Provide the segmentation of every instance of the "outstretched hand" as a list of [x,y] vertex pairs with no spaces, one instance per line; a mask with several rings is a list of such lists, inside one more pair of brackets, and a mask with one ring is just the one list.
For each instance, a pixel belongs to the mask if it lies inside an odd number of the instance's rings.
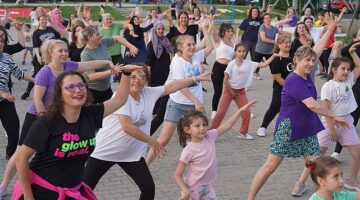
[[254,106],[257,102],[257,100],[253,100],[249,102],[245,105],[240,108],[241,111],[245,111],[246,110],[250,107]]
[[195,77],[195,80],[198,81],[211,81],[211,77],[209,76],[213,73],[209,72],[205,72],[201,74],[200,75]]
[[355,52],[358,47],[360,46],[360,42],[356,42],[358,43],[354,43],[349,49],[350,54],[351,53]]
[[144,66],[135,65],[129,64],[131,65],[127,65],[121,66],[121,72],[124,71],[124,72],[128,72],[130,73],[139,69],[142,69],[143,67]]
[[333,13],[329,12],[328,12],[326,13],[325,14],[325,21],[328,26],[328,29],[333,30],[331,31],[335,30],[335,29],[340,23],[340,19],[336,17],[334,17]]

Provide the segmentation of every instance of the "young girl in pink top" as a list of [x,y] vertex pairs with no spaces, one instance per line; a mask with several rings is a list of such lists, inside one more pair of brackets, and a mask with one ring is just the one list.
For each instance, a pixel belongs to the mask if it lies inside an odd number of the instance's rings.
[[[220,99],[217,112],[211,124],[210,129],[214,129],[218,128],[226,113],[229,107],[232,100],[234,100],[238,108],[243,106],[248,103],[247,96],[246,98],[245,88],[248,86],[257,67],[265,67],[270,64],[273,59],[277,54],[273,54],[266,62],[257,63],[250,60],[245,60],[244,58],[246,54],[246,47],[240,43],[235,46],[235,59],[230,62],[226,68],[224,74],[224,87],[223,92]],[[248,133],[249,126],[250,120],[250,110],[245,110],[241,115],[242,119],[242,123],[240,129],[240,138],[250,140],[255,138]]]
[[[206,117],[202,112],[195,110],[187,111],[178,121],[177,127],[180,145],[184,148],[181,154],[180,161],[176,169],[175,176],[176,182],[181,190],[181,200],[185,200],[192,199],[190,200],[209,199],[217,199],[211,183],[216,177],[217,173],[216,168],[216,159],[215,142],[219,136],[230,130],[241,114],[257,101],[255,100],[248,103],[242,107],[222,125],[218,129],[207,130],[208,122]],[[186,178],[184,182],[183,174],[187,165],[189,169]]]

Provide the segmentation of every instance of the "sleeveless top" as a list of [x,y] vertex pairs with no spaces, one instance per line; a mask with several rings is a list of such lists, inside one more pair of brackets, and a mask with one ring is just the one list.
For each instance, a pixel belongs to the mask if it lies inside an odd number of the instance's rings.
[[229,46],[224,43],[222,39],[221,40],[219,47],[215,48],[216,54],[216,60],[221,59],[219,58],[223,58],[226,59],[230,61],[233,60],[234,52],[234,47]]

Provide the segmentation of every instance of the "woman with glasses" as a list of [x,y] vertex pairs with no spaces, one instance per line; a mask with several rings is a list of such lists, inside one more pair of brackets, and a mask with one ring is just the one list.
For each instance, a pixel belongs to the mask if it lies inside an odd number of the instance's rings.
[[[175,42],[176,53],[170,64],[170,70],[168,80],[168,82],[178,80],[194,77],[200,74],[202,61],[211,53],[213,47],[206,28],[207,21],[204,21],[198,25],[204,33],[204,41],[196,45],[192,36],[188,35],[182,35],[178,37]],[[195,82],[195,78],[194,83],[189,86],[169,95],[170,97],[168,101],[162,129],[158,139],[159,143],[164,146],[169,142],[176,128],[177,120],[188,110],[196,109],[202,112],[205,112],[201,82]],[[156,149],[151,148],[148,153],[146,160],[148,166],[156,158]],[[181,18],[184,14],[180,15]]]
[[[47,63],[44,67],[40,69],[34,80],[34,85],[35,83],[33,101],[28,108],[23,124],[19,141],[18,146],[22,145],[30,127],[36,119],[46,111],[54,92],[54,85],[57,76],[63,72],[70,71],[78,71],[83,72],[87,70],[93,70],[103,66],[103,64],[113,66],[111,61],[98,61],[78,62],[68,61],[68,55],[67,44],[61,40],[47,40],[42,46],[41,51],[46,63]],[[5,170],[2,182],[0,186],[0,196],[6,194],[7,187],[16,172],[15,161],[18,149],[10,159]]]
[[[94,200],[96,197],[92,190],[82,182],[86,162],[95,147],[95,133],[102,125],[102,119],[106,117],[118,109],[127,102],[129,91],[129,78],[130,72],[139,68],[136,66],[125,66],[121,68],[124,75],[117,89],[116,95],[111,99],[99,104],[91,104],[90,101],[91,96],[85,80],[79,72],[71,71],[60,73],[55,82],[52,102],[49,106],[47,112],[33,123],[23,144],[20,148],[16,163],[19,177],[19,181],[15,184],[12,199],[85,199]],[[35,154],[34,158],[30,162],[30,158]]]
[[[84,40],[86,44],[84,49],[81,54],[81,61],[102,60],[112,60],[110,54],[108,53],[108,49],[112,44],[117,43],[124,45],[129,48],[129,55],[134,56],[138,53],[138,49],[121,36],[114,36],[107,38],[100,39],[98,27],[90,25],[86,27],[83,33]],[[94,103],[101,103],[111,98],[112,94],[110,78],[111,78],[111,71],[108,65],[104,65],[103,67],[95,70],[88,71],[83,74],[87,82],[89,89],[93,95]]]
[[101,178],[113,165],[118,165],[133,179],[138,186],[141,192],[139,200],[150,200],[155,198],[155,185],[152,177],[144,158],[147,150],[148,144],[153,148],[156,156],[164,155],[166,149],[155,139],[149,135],[153,109],[156,101],[161,97],[169,94],[186,87],[196,81],[203,81],[208,80],[207,73],[197,76],[171,82],[164,86],[152,87],[146,87],[149,77],[148,67],[144,65],[142,68],[135,71],[130,75],[130,95],[126,104],[109,116],[104,119],[103,126],[96,135],[96,148],[87,162],[84,177],[84,182],[94,189]]

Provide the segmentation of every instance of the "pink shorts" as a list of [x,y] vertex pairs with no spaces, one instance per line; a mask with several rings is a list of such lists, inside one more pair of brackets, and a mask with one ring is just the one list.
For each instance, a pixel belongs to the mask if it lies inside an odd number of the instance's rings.
[[216,195],[212,186],[210,182],[209,184],[202,184],[194,185],[190,187],[188,186],[190,193],[190,200],[217,200]]
[[[360,140],[358,135],[356,129],[353,124],[354,120],[352,116],[350,114],[343,117],[348,123],[349,127],[350,128],[335,128],[339,137],[338,136],[338,141],[341,145],[346,146],[348,146],[360,144]],[[321,120],[325,128],[325,130],[319,132],[317,135],[320,147],[330,147],[336,143],[332,141],[331,135],[329,131],[328,126],[325,120]]]

